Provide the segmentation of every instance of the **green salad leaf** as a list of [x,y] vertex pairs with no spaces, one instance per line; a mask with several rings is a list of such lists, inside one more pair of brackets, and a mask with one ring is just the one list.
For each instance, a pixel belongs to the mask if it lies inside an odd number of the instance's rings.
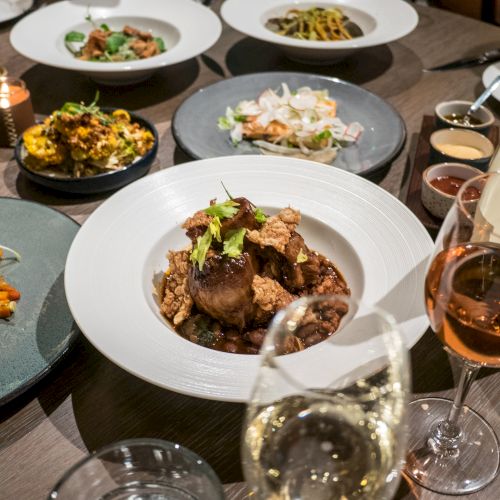
[[229,218],[235,215],[238,211],[239,204],[232,200],[228,200],[222,203],[212,205],[204,210],[207,215],[216,216],[220,218],[220,219]]
[[107,32],[107,31],[111,31],[108,25],[104,23],[103,22],[100,26],[100,29]]
[[243,247],[244,237],[246,233],[246,228],[241,228],[236,230],[228,231],[227,235],[227,239],[223,242],[223,254],[233,258],[239,257],[243,251]]
[[111,54],[115,54],[120,48],[123,45],[127,42],[127,37],[121,33],[114,32],[109,36],[107,37],[106,42],[106,51]]
[[75,31],[70,31],[72,32],[68,32],[65,36],[65,42],[82,42],[86,39],[84,33],[79,32]]
[[165,44],[162,38],[158,37],[154,37],[154,41],[155,41],[160,52],[165,52],[166,50]]

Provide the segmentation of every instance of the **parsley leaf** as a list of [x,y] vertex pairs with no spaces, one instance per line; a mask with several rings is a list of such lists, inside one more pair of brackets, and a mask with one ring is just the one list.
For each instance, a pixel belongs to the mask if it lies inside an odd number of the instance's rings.
[[212,220],[209,225],[209,230],[213,238],[214,237],[218,242],[222,242],[220,231],[221,227],[221,223],[219,217],[215,216]]
[[246,121],[246,115],[239,114],[235,114],[233,117],[235,122],[242,122],[242,123]]
[[85,36],[83,33],[75,31],[70,31],[72,32],[68,32],[65,36],[65,42],[82,42],[85,40]]
[[267,219],[267,217],[262,210],[263,209],[257,208],[256,208],[254,212],[255,219],[260,223],[265,223]]
[[216,216],[220,218],[220,219],[229,218],[235,215],[238,211],[239,203],[235,202],[232,200],[228,200],[223,203],[216,204],[212,205],[204,210],[207,215]]
[[205,262],[206,256],[212,241],[212,235],[210,229],[207,229],[203,236],[197,238],[197,241],[190,255],[190,259],[193,264],[197,263],[200,271],[201,271]]
[[307,261],[308,259],[307,255],[304,253],[302,248],[301,248],[298,255],[297,254],[296,262],[299,263],[303,263]]
[[230,231],[227,232],[228,239],[225,240],[223,246],[223,254],[233,258],[239,257],[243,250],[243,243],[246,232],[246,228],[241,228],[236,230]]

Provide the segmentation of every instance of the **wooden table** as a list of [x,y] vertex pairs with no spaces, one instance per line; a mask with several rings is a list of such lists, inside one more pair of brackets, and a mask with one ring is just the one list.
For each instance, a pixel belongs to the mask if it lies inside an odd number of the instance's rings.
[[[183,396],[148,384],[117,367],[94,349],[81,334],[72,350],[46,378],[22,396],[0,409],[0,499],[42,499],[65,470],[90,451],[117,440],[135,437],[154,437],[179,442],[203,456],[213,467],[225,485],[228,498],[237,500],[247,496],[240,466],[239,447],[244,405],[209,401]],[[407,185],[408,170],[423,113],[432,113],[435,103],[448,99],[473,99],[482,89],[480,78],[483,68],[464,69],[446,73],[423,73],[421,69],[459,57],[478,53],[500,45],[500,28],[431,8],[419,7],[420,24],[413,33],[398,42],[364,51],[330,67],[310,67],[290,62],[274,47],[242,36],[226,26],[218,43],[200,57],[160,71],[147,82],[132,88],[101,88],[101,104],[137,110],[157,125],[161,138],[158,158],[151,172],[187,161],[187,157],[176,147],[170,130],[171,116],[180,103],[197,89],[225,77],[258,71],[283,70],[314,72],[339,77],[358,84],[388,100],[401,113],[408,130],[408,139],[403,150],[379,184],[402,199]],[[96,84],[77,74],[33,63],[14,52],[8,41],[9,27],[0,30],[0,62],[13,75],[22,77],[31,91],[35,112],[48,114],[67,100],[93,100]],[[53,196],[20,176],[10,149],[0,149],[0,195],[30,199],[58,208],[81,223],[107,196],[81,197]],[[412,350],[414,397],[429,395],[450,397],[453,393],[454,377],[447,358],[437,338],[429,330]],[[485,370],[474,384],[467,402],[486,417],[500,436],[500,373]],[[403,481],[396,498],[445,499]],[[500,476],[492,485],[468,498],[499,499]],[[498,115],[500,107],[496,100],[488,104]]]

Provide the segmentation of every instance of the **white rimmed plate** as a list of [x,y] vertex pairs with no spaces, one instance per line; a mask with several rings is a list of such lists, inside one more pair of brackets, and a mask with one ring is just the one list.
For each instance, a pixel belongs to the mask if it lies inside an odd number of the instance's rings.
[[[205,51],[217,41],[221,32],[221,24],[219,18],[209,9],[193,1],[179,0],[121,0],[114,6],[96,6],[87,7],[86,2],[61,1],[40,9],[27,16],[15,25],[10,36],[11,45],[21,54],[37,62],[51,66],[80,72],[89,76],[99,82],[112,85],[128,84],[140,81],[148,77],[157,69],[187,60]],[[97,26],[104,22],[113,30],[121,30],[125,23],[163,38],[167,50],[162,54],[143,60],[109,63],[85,61],[75,58],[64,45],[65,35],[71,31],[79,31],[88,34],[94,26],[84,18],[90,14]]]
[[34,0],[0,0],[0,23],[7,22],[16,18],[20,16],[27,11],[33,7]]
[[[343,272],[355,296],[367,303],[377,304],[392,313],[399,322],[407,345],[414,345],[428,326],[423,303],[423,288],[426,262],[434,246],[424,227],[401,202],[374,184],[355,175],[310,161],[262,156],[241,156],[201,160],[170,168],[133,183],[112,196],[91,215],[79,232],[69,252],[65,275],[65,287],[70,308],[78,325],[94,346],[119,366],[152,383],[181,393],[204,398],[231,401],[246,401],[260,362],[258,356],[231,354],[211,350],[189,342],[175,333],[160,314],[154,295],[154,279],[167,268],[167,250],[184,248],[188,242],[180,226],[187,216],[206,206],[213,197],[225,198],[221,180],[234,196],[245,196],[268,211],[290,205],[301,210],[304,218],[299,228],[309,246],[331,258]],[[338,334],[338,339],[345,340],[339,347],[337,360],[330,358],[332,366],[356,355],[363,365],[364,350],[349,344],[349,333],[347,329]],[[321,352],[321,344],[313,348]]]
[[[289,57],[307,63],[330,62],[344,57],[359,49],[385,44],[403,37],[413,31],[418,22],[418,15],[414,8],[402,0],[385,0],[381,1],[365,0],[297,0],[293,1],[281,0],[226,0],[221,9],[221,15],[225,22],[237,30],[251,37],[279,45]],[[276,34],[264,26],[269,18],[283,16],[290,8],[306,9],[313,7],[340,7],[347,16],[362,29],[364,35],[350,40],[332,41],[317,41],[301,40]]]

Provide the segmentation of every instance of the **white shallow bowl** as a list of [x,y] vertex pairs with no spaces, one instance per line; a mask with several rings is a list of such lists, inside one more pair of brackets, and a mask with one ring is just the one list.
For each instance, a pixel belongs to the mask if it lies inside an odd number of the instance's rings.
[[[193,58],[211,47],[218,39],[222,30],[219,18],[209,9],[193,1],[179,0],[121,0],[116,5],[106,6],[92,5],[89,10],[86,2],[61,1],[37,10],[23,19],[14,26],[10,36],[10,42],[17,51],[26,57],[42,64],[80,72],[103,84],[116,85],[136,83],[149,77],[155,70]],[[150,31],[164,40],[167,50],[162,54],[143,60],[110,63],[83,61],[76,58],[68,51],[64,44],[64,37],[70,31],[79,31],[88,34],[93,28],[92,24],[84,19],[89,13],[97,26],[105,22],[113,30],[121,30],[126,23],[144,31]]]
[[[402,0],[323,0],[319,1],[313,0],[226,0],[221,9],[221,15],[226,22],[235,29],[251,37],[279,45],[290,58],[307,63],[326,63],[341,59],[360,49],[385,44],[403,37],[413,31],[418,22],[418,15],[414,8]],[[349,18],[363,30],[364,36],[342,41],[314,41],[300,40],[276,34],[264,26],[269,18],[283,16],[291,8],[305,9],[313,7],[340,7]]]
[[[96,348],[119,366],[152,383],[191,396],[230,401],[247,401],[258,369],[260,356],[219,352],[192,343],[175,333],[160,313],[154,293],[154,282],[167,268],[167,250],[185,248],[189,241],[180,226],[186,218],[207,205],[212,198],[226,199],[221,180],[234,196],[245,196],[258,206],[270,212],[289,205],[301,210],[303,219],[298,229],[309,246],[332,259],[343,273],[354,296],[369,304],[376,304],[393,314],[399,323],[407,346],[412,346],[426,330],[428,323],[423,302],[424,270],[434,245],[426,230],[413,214],[397,199],[376,185],[355,175],[310,161],[266,156],[238,156],[200,160],[167,169],[139,180],[113,195],[92,214],[78,233],[69,252],[65,273],[65,288],[70,309],[81,330]],[[320,363],[339,373],[354,362],[360,366],[369,360],[365,344],[351,341],[355,333],[346,328],[334,336],[336,348],[332,351],[325,342],[297,354],[298,362],[313,354],[324,358]]]

